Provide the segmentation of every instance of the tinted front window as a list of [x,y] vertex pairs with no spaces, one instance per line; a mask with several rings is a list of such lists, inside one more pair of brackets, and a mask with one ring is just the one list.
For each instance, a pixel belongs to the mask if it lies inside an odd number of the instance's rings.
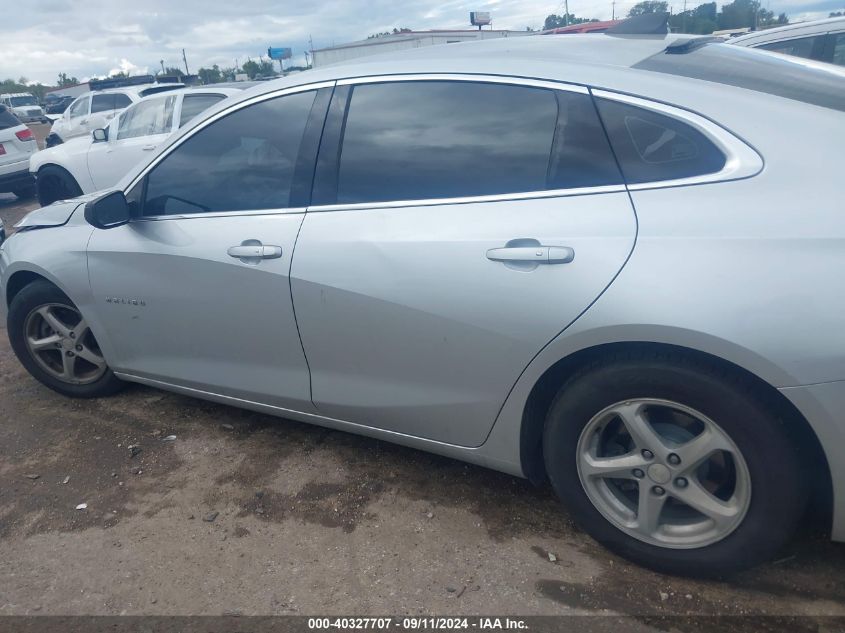
[[805,58],[811,58],[818,37],[806,37],[764,44],[757,47],[758,48],[774,52]]
[[626,181],[631,184],[679,179],[719,172],[725,164],[726,157],[708,138],[691,126],[677,119],[649,110],[606,99],[597,99],[597,104]]
[[[560,109],[556,90],[487,83],[423,81],[358,85],[352,91],[339,162],[337,203],[351,203],[475,196],[534,191],[573,186],[586,186],[619,180],[588,95],[562,93]],[[588,169],[589,151],[595,154],[594,169]],[[587,154],[579,156],[574,146],[586,148]]]
[[38,105],[37,100],[32,96],[21,96],[17,97],[10,97],[11,106],[16,107],[31,105]]
[[182,108],[179,125],[180,127],[198,114],[224,98],[224,95],[216,94],[203,94],[199,95],[186,95],[183,100]]
[[110,111],[114,109],[114,95],[110,94],[104,94],[100,95],[94,95],[92,99],[91,112],[93,113],[106,111]]
[[737,45],[721,43],[712,43],[692,48],[689,52],[679,53],[660,52],[636,64],[633,68],[694,78],[748,89],[838,110],[845,111],[845,93],[841,71],[807,67],[805,63],[787,56],[770,55]]
[[71,105],[70,110],[70,117],[75,118],[87,115],[88,113],[88,106],[90,98],[88,96],[77,101]]
[[316,93],[309,91],[268,100],[241,109],[211,124],[188,139],[151,171],[148,177],[144,215],[188,214],[205,212],[274,209],[289,207],[294,171],[304,131]]

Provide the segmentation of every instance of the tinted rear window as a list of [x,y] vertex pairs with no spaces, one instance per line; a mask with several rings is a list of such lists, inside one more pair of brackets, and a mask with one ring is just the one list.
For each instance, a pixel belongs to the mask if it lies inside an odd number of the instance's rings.
[[593,186],[619,183],[621,178],[589,96],[539,88],[488,83],[434,81],[364,84],[354,88],[346,121],[338,174],[337,203],[359,203],[490,195]]
[[766,54],[736,45],[716,43],[708,43],[683,53],[661,52],[638,63],[634,68],[710,81],[753,90],[845,112],[845,76],[837,69],[826,70],[806,66],[799,60],[785,56]]
[[13,113],[4,105],[0,105],[0,130],[21,125],[21,123]]

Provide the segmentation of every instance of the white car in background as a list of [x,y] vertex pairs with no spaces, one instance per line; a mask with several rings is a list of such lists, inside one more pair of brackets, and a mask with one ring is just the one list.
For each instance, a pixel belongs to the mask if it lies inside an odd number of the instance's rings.
[[756,48],[813,60],[845,66],[845,17],[836,17],[827,19],[798,23],[746,34],[729,40],[730,44]]
[[[0,192],[11,192],[20,197],[29,197],[34,193],[33,181],[28,169],[30,157],[37,151],[37,145],[32,131],[17,118],[9,108],[4,105],[0,104]],[[0,223],[0,232],[3,224]]]
[[198,114],[227,97],[241,92],[240,88],[207,87],[183,89],[143,98],[112,119],[106,127],[94,129],[93,133],[44,150],[32,156],[29,163],[29,170],[36,179],[39,202],[44,206],[56,201],[111,187],[154,150],[172,133]]
[[185,88],[184,84],[176,83],[148,84],[99,90],[82,94],[70,104],[61,116],[53,124],[46,140],[47,147],[52,147],[76,137],[87,136],[95,129],[105,127],[112,118],[129,106],[150,95]]
[[35,96],[30,93],[8,93],[4,94],[0,94],[0,104],[4,105],[12,111],[15,116],[22,122],[38,122],[49,123],[49,121]]

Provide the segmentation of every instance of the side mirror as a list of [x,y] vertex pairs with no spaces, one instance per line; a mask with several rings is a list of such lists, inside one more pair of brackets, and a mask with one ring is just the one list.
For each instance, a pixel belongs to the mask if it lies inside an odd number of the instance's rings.
[[129,222],[131,218],[130,207],[122,191],[113,191],[89,202],[85,206],[84,215],[87,222],[98,229],[108,229],[123,225]]
[[108,140],[108,133],[107,129],[99,128],[92,131],[92,135],[95,142],[104,142]]

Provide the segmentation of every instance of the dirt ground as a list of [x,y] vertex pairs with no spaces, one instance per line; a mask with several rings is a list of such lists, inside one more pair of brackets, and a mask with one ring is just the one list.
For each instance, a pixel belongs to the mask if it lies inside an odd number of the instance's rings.
[[[298,614],[488,614],[539,615],[606,613],[637,615],[742,614],[845,615],[845,545],[828,542],[821,530],[809,525],[780,559],[724,582],[702,582],[658,575],[611,556],[577,528],[549,490],[509,476],[389,444],[136,386],[113,398],[93,401],[71,401],[39,385],[17,362],[0,328],[0,615],[55,614]],[[37,204],[0,193],[0,216],[9,226]]]

